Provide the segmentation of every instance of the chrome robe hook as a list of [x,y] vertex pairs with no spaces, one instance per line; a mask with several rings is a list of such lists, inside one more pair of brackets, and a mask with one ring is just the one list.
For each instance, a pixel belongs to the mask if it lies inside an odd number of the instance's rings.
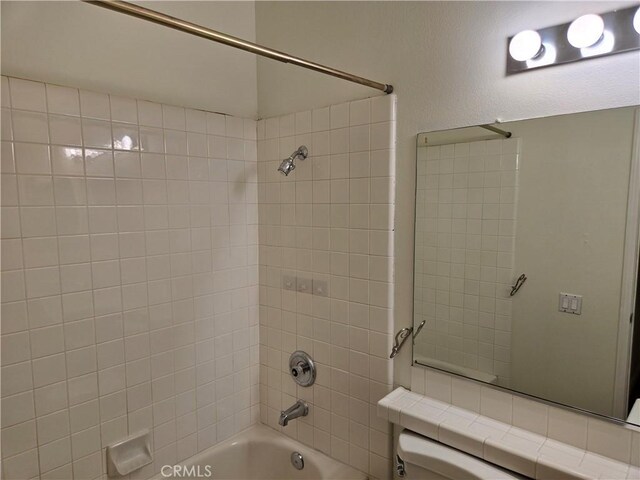
[[527,279],[526,275],[523,273],[524,274],[520,275],[511,289],[510,296],[514,296],[519,290]]

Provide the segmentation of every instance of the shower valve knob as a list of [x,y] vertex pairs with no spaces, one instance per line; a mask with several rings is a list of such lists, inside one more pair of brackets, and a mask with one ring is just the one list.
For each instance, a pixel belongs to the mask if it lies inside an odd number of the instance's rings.
[[316,375],[316,369],[314,361],[306,352],[300,351],[296,351],[291,356],[289,362],[289,366],[292,377],[297,384],[303,386],[310,386],[314,383]]
[[291,373],[294,377],[299,377],[303,375],[310,370],[310,369],[309,365],[302,362],[300,362],[292,368]]

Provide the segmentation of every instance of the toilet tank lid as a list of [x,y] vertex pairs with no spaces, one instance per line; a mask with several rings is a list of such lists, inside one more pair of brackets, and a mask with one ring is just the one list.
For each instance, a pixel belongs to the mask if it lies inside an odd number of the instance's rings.
[[521,480],[526,478],[505,470],[472,456],[410,431],[404,429],[399,436],[397,455],[407,464],[411,464],[439,474],[450,479],[457,479],[461,478],[483,480],[489,479],[494,480]]

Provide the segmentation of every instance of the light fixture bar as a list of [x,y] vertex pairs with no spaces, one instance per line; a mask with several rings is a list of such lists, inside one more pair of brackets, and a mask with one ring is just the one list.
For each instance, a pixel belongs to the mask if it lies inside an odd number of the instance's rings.
[[594,45],[583,48],[574,47],[569,41],[568,36],[569,28],[573,22],[563,24],[536,30],[540,36],[542,47],[539,55],[527,60],[516,60],[509,52],[509,46],[515,35],[508,38],[506,71],[508,75],[539,68],[621,53],[640,50],[640,34],[634,27],[634,17],[640,8],[636,6],[599,14],[604,24],[604,32],[601,38]]

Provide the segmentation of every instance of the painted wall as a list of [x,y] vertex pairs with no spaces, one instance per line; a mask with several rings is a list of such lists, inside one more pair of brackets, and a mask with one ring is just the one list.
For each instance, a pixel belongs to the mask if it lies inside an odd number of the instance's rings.
[[[512,386],[518,390],[612,416],[614,386],[628,192],[635,109],[627,108],[518,122],[504,126],[522,141],[515,256],[516,275],[527,273],[528,281],[513,299],[512,342]],[[582,315],[578,316],[557,311],[559,292],[583,295]]]
[[256,121],[12,78],[2,77],[2,453],[3,479],[51,478],[80,479],[105,478],[105,447],[145,428],[151,431],[154,462],[135,475],[140,479],[158,474],[162,466],[184,460],[258,421],[258,310]]
[[[381,81],[393,84],[398,95],[397,207],[396,230],[397,287],[395,320],[397,328],[411,324],[415,158],[415,136],[418,132],[491,122],[498,118],[510,120],[636,104],[640,102],[640,63],[637,52],[529,72],[509,77],[505,76],[507,37],[523,29],[543,27],[572,20],[581,14],[608,11],[631,2],[370,2],[257,2],[256,21],[258,42]],[[289,66],[259,60],[259,114],[264,117],[376,94],[373,90]],[[395,382],[409,385],[410,349],[405,349],[396,362]]]
[[[257,77],[255,56],[235,49],[78,1],[37,1],[33,2],[3,1],[1,6],[2,48],[2,74],[107,92],[143,99],[203,109],[255,119],[257,108]],[[146,7],[252,41],[255,37],[255,11],[253,2],[146,1],[141,3]]]
[[[390,424],[376,417],[376,404],[392,387],[393,363],[388,357],[391,346],[393,323],[393,249],[395,121],[395,95],[349,102],[258,121],[258,191],[260,231],[260,388],[262,422],[380,480],[388,478],[391,471],[391,447]],[[312,356],[317,365],[317,381],[312,387],[297,386],[288,370],[289,357],[296,350],[304,350]],[[280,412],[295,403],[297,398],[309,402],[309,416],[291,421],[284,429],[278,425]],[[276,170],[282,159],[288,157],[301,144],[309,148],[309,159],[297,161],[295,170],[286,178]]]

